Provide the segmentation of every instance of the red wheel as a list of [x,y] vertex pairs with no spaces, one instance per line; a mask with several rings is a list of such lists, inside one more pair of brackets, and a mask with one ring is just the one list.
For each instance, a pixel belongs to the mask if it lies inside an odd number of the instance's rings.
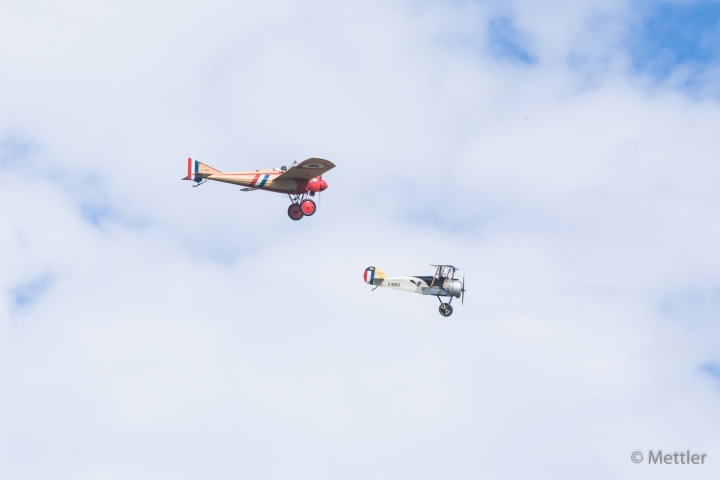
[[309,199],[305,199],[307,200],[302,201],[300,205],[302,212],[305,216],[310,216],[314,214],[316,210],[316,205],[314,201]]
[[288,214],[290,218],[296,221],[297,221],[303,218],[303,212],[299,204],[294,203],[289,206],[288,210]]

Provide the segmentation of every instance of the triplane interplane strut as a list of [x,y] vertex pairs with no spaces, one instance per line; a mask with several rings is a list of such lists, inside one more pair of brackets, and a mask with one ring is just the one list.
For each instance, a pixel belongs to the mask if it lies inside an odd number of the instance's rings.
[[[448,317],[454,312],[451,303],[453,298],[460,298],[464,305],[465,279],[461,281],[455,278],[455,274],[459,269],[451,265],[431,265],[437,268],[434,275],[426,276],[387,277],[383,271],[375,267],[368,267],[363,274],[365,282],[372,285],[407,291],[424,295],[436,295],[441,303],[439,309],[441,315]],[[450,297],[447,303],[442,301],[440,297]]]
[[196,181],[195,187],[203,184],[210,180],[239,185],[244,187],[242,191],[264,190],[288,195],[291,201],[288,211],[289,218],[297,221],[304,217],[313,215],[317,209],[317,204],[307,196],[313,197],[316,193],[324,191],[328,186],[322,175],[336,166],[328,160],[317,158],[311,158],[292,165],[289,169],[285,166],[270,169],[238,172],[224,173],[192,158],[188,158],[188,165],[187,176],[182,179]]

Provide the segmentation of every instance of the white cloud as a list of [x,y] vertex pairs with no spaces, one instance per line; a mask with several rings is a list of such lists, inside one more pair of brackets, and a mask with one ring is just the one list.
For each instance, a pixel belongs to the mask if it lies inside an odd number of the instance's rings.
[[[0,232],[1,280],[6,293],[0,329],[0,475],[9,478],[339,478],[587,478],[662,478],[677,474],[674,467],[633,465],[629,457],[634,450],[691,450],[715,455],[718,383],[702,366],[718,361],[717,301],[719,260],[717,139],[720,111],[714,100],[691,98],[633,76],[620,43],[635,15],[627,2],[568,2],[550,7],[532,3],[332,4],[303,2],[226,4],[122,3],[102,5],[79,2],[67,5],[15,3],[0,22],[0,61],[10,73],[1,79],[0,128],[8,141],[33,147],[2,149],[0,198],[7,211]],[[335,161],[317,216],[295,223],[286,218],[284,198],[213,184],[194,189],[181,180],[187,155],[224,170],[277,166],[315,155]],[[437,261],[455,262],[468,277],[468,303],[447,320],[438,315],[434,299],[381,291],[371,293],[360,277],[371,263],[393,274],[423,274]],[[538,55],[535,67],[496,62],[485,40],[489,20],[509,15]],[[12,291],[41,277],[53,280],[32,305],[13,311]],[[717,476],[716,466],[690,467],[697,479]]]

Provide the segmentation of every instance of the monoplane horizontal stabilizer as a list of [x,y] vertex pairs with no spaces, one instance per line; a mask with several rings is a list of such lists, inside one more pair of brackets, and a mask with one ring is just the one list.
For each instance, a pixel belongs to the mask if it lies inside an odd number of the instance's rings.
[[192,158],[188,158],[188,175],[181,180],[191,180],[199,182],[204,178],[206,178],[211,175],[221,173],[220,171],[209,166]]
[[241,191],[244,192],[255,191],[259,189],[254,188],[242,188]]

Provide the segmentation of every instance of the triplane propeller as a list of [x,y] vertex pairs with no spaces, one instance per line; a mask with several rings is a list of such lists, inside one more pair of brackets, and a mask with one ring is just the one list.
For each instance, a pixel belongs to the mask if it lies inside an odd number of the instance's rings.
[[[440,314],[448,318],[453,312],[451,304],[453,297],[460,299],[464,305],[464,276],[462,281],[455,279],[455,273],[459,269],[451,265],[431,265],[436,267],[435,275],[428,276],[387,277],[383,271],[375,267],[368,267],[363,274],[365,282],[372,285],[407,291],[427,295],[437,296],[441,304],[439,308]],[[440,297],[449,297],[449,301],[445,304]]]
[[310,158],[300,163],[293,164],[289,169],[285,166],[269,169],[240,172],[224,173],[194,159],[188,158],[188,175],[182,180],[191,180],[196,182],[196,187],[210,180],[240,185],[244,187],[242,191],[264,190],[288,195],[291,201],[288,211],[289,218],[297,221],[304,217],[313,215],[317,208],[315,202],[308,197],[325,190],[328,186],[322,175],[336,166],[332,162],[318,158]]

